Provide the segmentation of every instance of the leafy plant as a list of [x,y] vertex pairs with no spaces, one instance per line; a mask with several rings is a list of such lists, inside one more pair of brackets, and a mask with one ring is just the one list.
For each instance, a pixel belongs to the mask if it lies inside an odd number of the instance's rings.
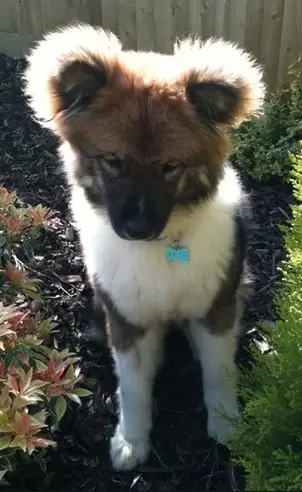
[[[45,430],[49,432],[50,426],[60,421],[65,414],[68,399],[80,404],[80,398],[91,394],[85,389],[76,387],[82,378],[80,374],[80,369],[75,365],[80,359],[66,349],[60,352],[44,345],[42,335],[49,334],[55,326],[48,320],[42,321],[26,312],[19,311],[13,306],[5,306],[0,303],[0,474],[3,478],[5,472],[10,470],[9,462],[14,458],[11,451],[21,450],[31,455],[37,449],[56,445],[53,441],[44,436]],[[9,461],[6,452],[9,448]]]
[[[274,354],[264,356],[255,351],[256,364],[251,372],[244,373],[242,379],[242,395],[246,401],[242,419],[236,424],[229,443],[231,450],[239,456],[239,461],[247,470],[247,490],[302,490],[302,371],[302,212],[301,203],[292,207],[293,217],[292,222],[285,227],[285,234],[287,258],[282,266],[283,276],[276,302],[279,319],[270,335],[271,343],[275,350]],[[291,177],[295,196],[298,201],[302,201],[302,141],[299,155],[289,157],[293,166]]]
[[42,228],[52,223],[55,213],[48,208],[38,205],[34,207],[30,206],[24,207],[17,205],[18,198],[15,192],[9,192],[4,186],[0,186],[0,267],[4,265],[11,257],[13,253],[17,253],[21,248],[26,255],[30,256],[30,251],[34,250],[38,238]]
[[[33,316],[29,307],[20,309],[14,301],[19,294],[23,300],[41,299],[38,289],[38,279],[29,277],[26,272],[19,267],[21,263],[17,256],[27,257],[29,245],[33,250],[39,239],[42,228],[49,225],[54,219],[54,212],[40,205],[23,207],[17,206],[18,198],[15,192],[10,192],[2,186],[0,190],[0,259],[2,267],[2,275],[0,279],[0,285],[2,301],[0,305],[0,482],[5,480],[8,473],[14,471],[23,457],[31,455],[56,444],[50,437],[52,425],[57,425],[63,417],[71,401],[81,404],[81,398],[91,394],[88,390],[77,386],[82,379],[78,365],[79,359],[75,354],[66,349],[60,351],[46,345],[45,340],[54,332],[56,325],[49,319],[42,319],[40,311]],[[26,301],[25,306],[31,306]]]
[[38,299],[41,297],[37,291],[37,287],[38,279],[33,279],[35,278],[28,279],[23,271],[16,269],[9,261],[3,270],[4,275],[9,281],[12,287],[16,290],[21,292],[32,299]]
[[[289,70],[292,80],[288,88],[283,87],[270,97],[265,103],[263,116],[259,118],[254,118],[243,124],[232,133],[234,151],[231,158],[235,166],[244,174],[260,182],[268,182],[276,180],[289,180],[291,166],[290,153],[295,154],[299,151],[299,141],[302,137],[302,81],[301,72],[294,66]],[[298,60],[296,66],[302,61]]]

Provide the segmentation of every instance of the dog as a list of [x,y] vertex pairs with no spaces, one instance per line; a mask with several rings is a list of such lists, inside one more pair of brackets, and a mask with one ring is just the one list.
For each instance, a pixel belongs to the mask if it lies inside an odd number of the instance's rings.
[[191,37],[176,42],[172,55],[124,50],[118,38],[111,32],[85,24],[66,25],[45,35],[29,53],[24,74],[24,92],[35,116],[61,140],[60,153],[71,192],[70,205],[79,235],[88,275],[94,290],[95,305],[105,308],[106,328],[118,379],[119,422],[110,443],[110,453],[113,465],[117,470],[129,470],[146,461],[150,450],[149,436],[152,425],[152,385],[162,359],[163,340],[170,322],[175,323],[184,330],[201,364],[204,398],[208,414],[207,428],[209,436],[223,444],[239,411],[234,378],[236,352],[242,317],[250,291],[250,278],[247,265],[245,221],[247,197],[237,173],[228,161],[231,150],[229,131],[249,118],[261,114],[265,91],[262,69],[251,55],[233,43],[212,38],[205,41]]

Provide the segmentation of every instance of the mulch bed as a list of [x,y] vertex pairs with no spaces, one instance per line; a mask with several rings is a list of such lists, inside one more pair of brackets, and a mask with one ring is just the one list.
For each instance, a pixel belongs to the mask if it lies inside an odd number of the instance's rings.
[[[216,490],[221,491],[241,489],[241,473],[231,467],[226,450],[215,446],[207,437],[205,427],[205,411],[201,396],[199,366],[193,361],[185,340],[177,333],[170,336],[167,351],[166,363],[156,383],[155,396],[155,416],[152,440],[154,451],[148,463],[138,471],[130,473],[118,473],[112,470],[108,456],[108,438],[113,432],[116,421],[113,397],[116,383],[109,354],[106,345],[89,340],[89,318],[91,293],[87,283],[77,237],[72,228],[67,204],[68,192],[56,155],[57,142],[30,117],[20,90],[20,75],[24,67],[24,61],[17,61],[0,55],[0,182],[10,189],[15,189],[23,201],[33,205],[40,203],[59,211],[57,229],[45,231],[34,268],[41,281],[40,287],[44,302],[40,309],[48,316],[52,316],[58,323],[60,332],[55,339],[59,347],[68,347],[82,356],[81,366],[85,376],[95,380],[92,399],[86,398],[81,408],[73,405],[62,421],[61,432],[54,435],[59,444],[57,452],[50,451],[46,474],[37,463],[26,465],[14,479],[13,487],[20,492],[24,490],[108,492],[118,491],[157,492]],[[252,197],[254,220],[250,236],[250,260],[255,278],[255,293],[245,317],[247,332],[243,339],[238,358],[241,363],[251,364],[245,348],[247,341],[254,340],[263,351],[267,348],[264,338],[256,327],[257,323],[265,319],[273,323],[275,318],[272,300],[273,289],[279,277],[278,264],[284,258],[282,235],[278,226],[289,218],[290,188],[279,184],[261,186],[249,181],[246,185]]]

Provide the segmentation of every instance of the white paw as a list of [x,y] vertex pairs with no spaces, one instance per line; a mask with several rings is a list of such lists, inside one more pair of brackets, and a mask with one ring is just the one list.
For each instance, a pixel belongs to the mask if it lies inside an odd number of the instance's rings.
[[110,454],[113,466],[117,470],[122,471],[126,471],[131,470],[135,468],[140,464],[144,463],[148,456],[150,449],[150,445],[148,440],[141,440],[129,441],[125,440],[121,432],[118,426],[114,437],[111,438],[110,449]]
[[209,436],[211,437],[219,443],[224,444],[225,440],[228,436],[231,430],[234,419],[239,417],[239,412],[237,407],[235,407],[230,410],[230,408],[225,417],[225,411],[220,408],[217,412],[216,409],[212,409],[209,411],[207,428]]

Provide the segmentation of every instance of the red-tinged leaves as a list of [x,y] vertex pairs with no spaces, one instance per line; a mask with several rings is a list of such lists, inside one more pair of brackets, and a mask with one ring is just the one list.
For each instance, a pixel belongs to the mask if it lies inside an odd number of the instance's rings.
[[31,367],[26,374],[23,381],[21,379],[20,384],[20,389],[22,393],[26,392],[30,387],[32,383],[33,386],[32,378],[33,374],[33,370]]
[[30,430],[30,434],[33,436],[39,433],[43,427],[46,427],[46,425],[38,423],[34,424],[35,423],[31,423]]
[[48,447],[49,446],[55,446],[56,444],[55,442],[41,437],[38,437],[32,434],[31,430],[26,434],[22,435],[22,434],[14,436],[10,443],[10,448],[21,448],[25,452],[31,454],[35,449]]
[[4,275],[9,281],[11,285],[20,290],[28,297],[31,299],[36,299],[41,298],[37,291],[37,287],[36,286],[39,280],[34,278],[27,279],[24,272],[14,267],[11,263],[7,263],[3,271]]
[[20,362],[27,366],[28,366],[29,360],[29,359],[28,355],[24,353],[20,353],[16,358],[17,362]]
[[7,385],[11,392],[15,397],[14,404],[14,408],[19,411],[28,405],[37,403],[42,400],[45,393],[43,388],[48,384],[44,381],[38,380],[32,380],[32,368],[26,374],[21,372],[15,377],[10,375],[8,376]]
[[[1,455],[7,458],[9,467],[10,456],[14,456],[18,449],[30,455],[37,449],[55,445],[54,441],[44,438],[41,432],[44,428],[50,429],[52,424],[62,419],[68,407],[69,399],[80,403],[80,397],[89,395],[87,391],[75,387],[80,380],[80,368],[74,366],[80,359],[66,348],[60,352],[43,344],[43,338],[53,331],[55,325],[50,319],[42,320],[39,312],[34,316],[11,305],[5,307],[0,301],[0,445]],[[7,282],[4,290],[9,301],[16,291],[21,302],[39,298],[38,279],[28,277],[26,272],[13,265],[19,265],[19,251],[23,249],[23,257],[31,258],[39,237],[39,229],[46,225],[55,225],[54,212],[42,206],[22,208],[15,206],[16,198],[15,193],[9,193],[4,187],[0,187],[0,225],[2,236],[1,251],[5,251],[4,278]],[[4,453],[8,446],[10,455]],[[0,472],[0,482],[2,477]]]
[[32,442],[36,448],[42,448],[50,446],[56,446],[56,442],[55,442],[51,440],[40,438],[32,438]]
[[[20,436],[24,436],[28,431],[27,425],[28,419],[29,417],[29,426],[30,424],[30,418],[27,414],[27,422],[23,420],[23,423],[22,420],[22,416],[19,412],[15,412],[14,419],[10,422],[11,430],[15,435]],[[24,429],[23,431],[23,427],[22,424],[24,424]]]
[[60,380],[63,375],[65,371],[65,367],[63,366],[61,367],[59,367],[55,372],[54,377],[56,380]]
[[26,434],[30,431],[31,423],[31,419],[30,415],[26,414],[21,415],[20,424],[20,426],[21,432],[19,433]]
[[35,446],[32,441],[27,439],[26,442],[26,452],[30,455],[34,452],[35,448]]
[[16,193],[14,192],[8,192],[8,191],[5,187],[1,186],[0,189],[0,209],[5,209],[3,210],[9,209],[9,207],[13,205],[16,199]]
[[2,326],[12,318],[13,318],[13,316],[20,313],[15,306],[4,306],[2,302],[0,302],[0,326]]
[[35,207],[29,206],[27,210],[27,214],[28,216],[31,220],[34,227],[40,227],[38,228],[45,226],[50,220],[50,219],[54,217],[55,213],[48,208],[44,207],[40,204]]
[[34,372],[33,375],[32,379],[35,380],[44,380],[46,379],[45,376],[46,371],[44,370],[38,370]]
[[42,422],[39,422],[31,415],[24,411],[23,413],[16,412],[13,419],[10,424],[11,431],[17,435],[22,436],[28,436],[26,437],[32,436],[38,433],[46,425]]
[[22,312],[18,313],[16,313],[10,317],[9,321],[8,321],[10,325],[15,327],[18,328],[18,325],[22,324],[27,318],[29,316],[29,312],[20,313]]
[[62,387],[51,386],[47,389],[47,393],[48,397],[56,397],[62,395],[66,393],[66,390]]
[[16,378],[10,375],[9,374],[7,384],[11,391],[15,393],[19,393],[19,391],[20,391],[18,382]]
[[29,229],[30,225],[28,218],[21,216],[15,215],[17,216],[9,216],[1,215],[0,217],[4,231],[8,234],[9,239],[13,241],[18,241],[27,230]]
[[52,356],[50,356],[46,372],[47,376],[51,377],[55,372],[55,366],[54,357]]
[[3,272],[5,276],[10,282],[13,286],[21,287],[25,279],[25,273],[15,268],[11,263],[7,263],[5,267]]

